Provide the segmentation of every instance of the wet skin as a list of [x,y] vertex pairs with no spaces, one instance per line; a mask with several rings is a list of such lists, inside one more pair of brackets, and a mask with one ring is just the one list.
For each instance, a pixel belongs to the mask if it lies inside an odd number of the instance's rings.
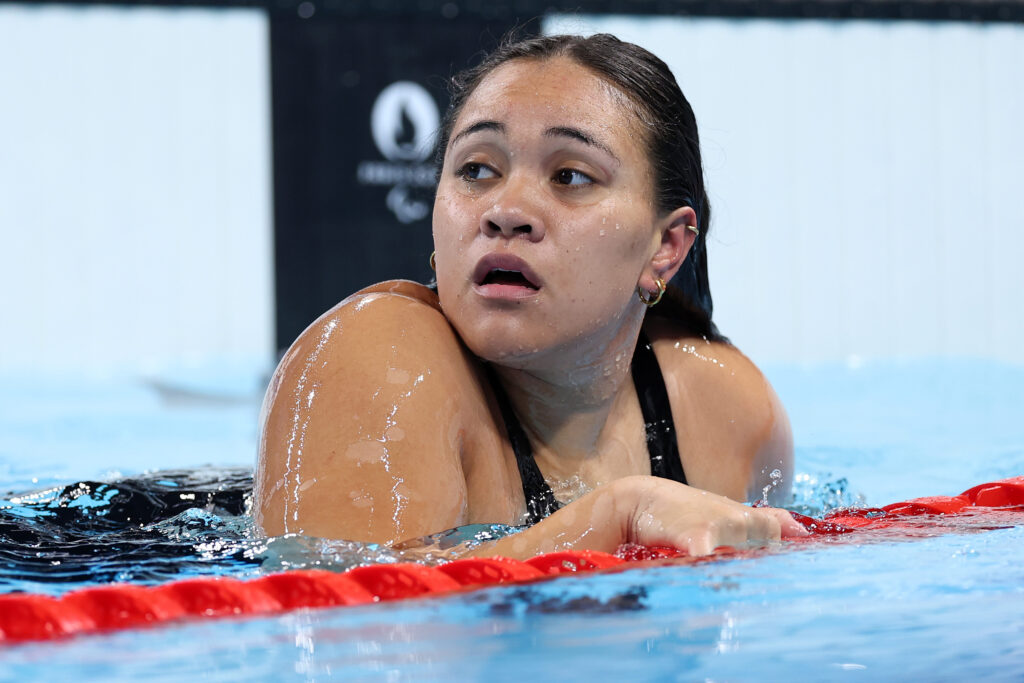
[[[636,289],[655,290],[655,277],[672,278],[692,244],[695,215],[685,206],[663,215],[653,205],[653,183],[641,130],[625,97],[576,63],[560,58],[545,61],[514,60],[491,73],[468,99],[454,127],[441,175],[433,218],[439,297],[416,283],[393,281],[363,290],[326,313],[299,337],[281,362],[266,396],[256,483],[255,515],[267,534],[295,533],[389,544],[470,523],[522,523],[526,509],[519,473],[481,363],[492,362],[530,439],[539,468],[567,507],[526,531],[475,551],[521,557],[559,548],[615,549],[620,542],[665,543],[703,554],[720,545],[775,539],[801,530],[784,511],[752,509],[734,502],[759,497],[777,469],[784,482],[768,493],[775,500],[787,493],[792,469],[792,443],[785,411],[761,373],[733,346],[691,338],[673,322],[645,317]],[[689,486],[651,477],[642,416],[628,368],[642,324],[650,337],[664,375]]]

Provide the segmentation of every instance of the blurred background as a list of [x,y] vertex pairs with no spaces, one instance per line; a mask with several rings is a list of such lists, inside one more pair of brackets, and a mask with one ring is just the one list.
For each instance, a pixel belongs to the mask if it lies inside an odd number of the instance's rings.
[[[184,3],[0,3],[0,374],[6,387],[0,394],[0,464],[13,482],[39,470],[25,455],[60,454],[63,459],[90,437],[109,461],[128,468],[141,450],[161,466],[215,457],[251,461],[258,398],[279,353],[319,314],[358,288],[391,277],[427,280],[435,132],[447,102],[446,82],[516,26],[524,34],[607,31],[647,47],[670,64],[698,117],[713,213],[709,252],[716,321],[741,349],[765,367],[860,367],[874,362],[924,358],[975,359],[1024,366],[1024,191],[1024,1],[753,0],[553,2],[522,0],[512,3],[368,0],[201,1]],[[195,407],[194,420],[172,425],[110,419],[150,405]],[[233,438],[208,417],[210,406],[237,411]],[[165,445],[164,427],[187,438],[206,433],[201,446]],[[135,389],[104,394],[94,381],[128,377]]]

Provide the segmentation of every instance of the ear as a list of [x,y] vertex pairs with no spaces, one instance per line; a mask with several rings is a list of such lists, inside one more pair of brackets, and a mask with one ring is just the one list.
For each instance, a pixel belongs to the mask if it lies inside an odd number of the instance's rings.
[[691,230],[689,226],[697,226],[696,212],[688,205],[676,209],[666,216],[658,220],[658,229],[661,241],[651,259],[649,267],[645,269],[641,277],[640,285],[650,290],[656,289],[655,278],[660,277],[667,283],[677,273],[697,237],[696,233]]

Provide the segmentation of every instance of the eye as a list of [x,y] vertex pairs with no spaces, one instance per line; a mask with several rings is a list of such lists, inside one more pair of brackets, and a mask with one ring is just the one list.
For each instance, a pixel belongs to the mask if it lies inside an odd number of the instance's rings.
[[568,168],[557,170],[553,177],[553,181],[557,184],[569,186],[580,186],[594,184],[593,178],[579,170]]
[[484,164],[476,162],[468,162],[455,171],[456,176],[466,181],[471,182],[496,178],[497,174],[494,170]]

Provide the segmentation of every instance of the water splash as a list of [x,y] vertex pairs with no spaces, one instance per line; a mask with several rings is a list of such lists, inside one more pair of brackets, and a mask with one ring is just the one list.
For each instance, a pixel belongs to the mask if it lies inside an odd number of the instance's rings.
[[781,469],[775,468],[769,474],[769,482],[762,488],[760,500],[756,504],[763,505],[768,505],[768,503],[771,492],[780,487],[783,483],[783,475]]
[[252,474],[248,468],[205,468],[194,470],[167,470],[109,482],[78,482],[67,486],[0,497],[0,593],[22,591],[57,595],[83,586],[126,581],[147,585],[200,576],[250,577],[291,569],[322,569],[338,571],[369,564],[403,562],[439,563],[448,560],[451,548],[464,550],[518,531],[518,527],[473,524],[390,547],[378,544],[316,538],[292,533],[268,538],[261,535],[249,515],[252,501]]
[[835,477],[830,473],[797,473],[794,478],[792,493],[784,506],[785,508],[808,516],[817,517],[837,508],[856,507],[864,507],[866,500],[863,494],[852,490],[846,477]]
[[108,482],[83,481],[61,487],[0,498],[0,593],[15,590],[56,593],[90,584],[126,581],[152,585],[176,578],[209,575],[250,575],[256,571],[259,563],[245,555],[255,538],[250,517],[252,478],[250,470],[206,468],[201,470],[169,470]]

